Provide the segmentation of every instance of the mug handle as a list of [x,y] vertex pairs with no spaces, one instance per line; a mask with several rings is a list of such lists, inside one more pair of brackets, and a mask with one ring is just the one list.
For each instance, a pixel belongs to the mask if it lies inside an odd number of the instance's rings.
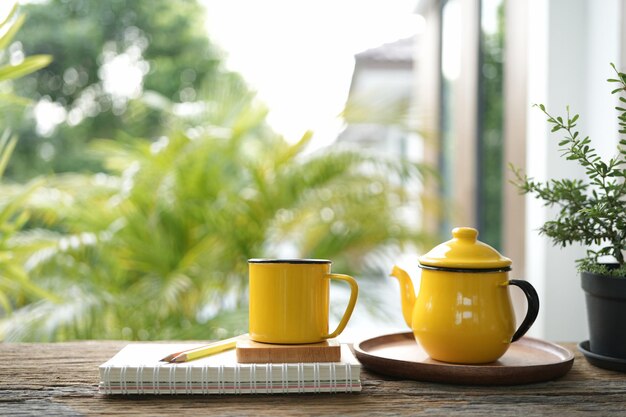
[[347,308],[336,329],[331,333],[327,335],[324,335],[321,337],[325,339],[337,337],[344,329],[353,312],[357,300],[358,292],[358,286],[354,278],[348,275],[331,273],[327,275],[327,278],[345,281],[350,285],[351,289],[351,293]]
[[537,293],[533,286],[529,282],[522,280],[509,280],[507,285],[513,285],[518,287],[523,291],[528,303],[526,316],[512,338],[511,343],[516,341],[522,337],[530,328],[536,319],[539,311],[539,298]]

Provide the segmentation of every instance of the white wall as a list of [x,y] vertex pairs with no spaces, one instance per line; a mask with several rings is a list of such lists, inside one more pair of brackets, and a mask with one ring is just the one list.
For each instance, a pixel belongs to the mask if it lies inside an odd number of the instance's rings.
[[[610,95],[611,86],[605,80],[611,76],[610,62],[619,63],[620,9],[619,0],[530,0],[528,104],[543,103],[551,114],[565,116],[565,107],[569,104],[572,114],[579,113],[581,135],[589,135],[602,155],[613,155],[617,141],[615,98]],[[553,218],[555,210],[545,208],[540,201],[529,195],[526,200],[526,269],[529,279],[537,288],[542,304],[538,321],[531,331],[532,335],[558,341],[579,341],[588,338],[584,298],[574,261],[584,256],[585,250],[579,246],[566,248],[554,247],[546,237],[538,235],[537,230],[545,221]],[[542,112],[534,107],[528,114],[527,173],[538,180],[581,177],[583,172],[574,162],[562,160],[558,149],[559,133],[552,134]]]

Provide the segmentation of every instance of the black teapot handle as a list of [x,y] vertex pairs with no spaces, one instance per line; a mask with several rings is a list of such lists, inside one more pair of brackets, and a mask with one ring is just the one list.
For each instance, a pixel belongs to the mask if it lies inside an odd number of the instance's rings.
[[539,298],[537,293],[533,286],[529,282],[521,280],[510,280],[509,285],[517,286],[523,291],[528,303],[526,316],[512,338],[511,342],[514,342],[521,338],[530,328],[536,319],[539,311]]

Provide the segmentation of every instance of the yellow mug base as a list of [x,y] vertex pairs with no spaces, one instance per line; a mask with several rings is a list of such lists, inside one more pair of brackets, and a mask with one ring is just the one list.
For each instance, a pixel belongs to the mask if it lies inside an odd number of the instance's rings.
[[310,344],[320,343],[326,341],[326,339],[319,338],[315,339],[301,339],[297,340],[293,339],[279,339],[265,338],[261,336],[250,334],[249,339],[255,342],[263,343],[268,344],[291,345]]

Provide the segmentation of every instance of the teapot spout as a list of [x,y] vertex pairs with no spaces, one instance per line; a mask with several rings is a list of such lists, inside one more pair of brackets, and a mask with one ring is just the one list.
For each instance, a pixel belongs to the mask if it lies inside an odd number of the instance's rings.
[[412,328],[412,318],[415,301],[415,291],[410,277],[407,272],[397,266],[394,266],[390,275],[398,279],[400,284],[401,298],[402,311],[405,321],[410,328]]

